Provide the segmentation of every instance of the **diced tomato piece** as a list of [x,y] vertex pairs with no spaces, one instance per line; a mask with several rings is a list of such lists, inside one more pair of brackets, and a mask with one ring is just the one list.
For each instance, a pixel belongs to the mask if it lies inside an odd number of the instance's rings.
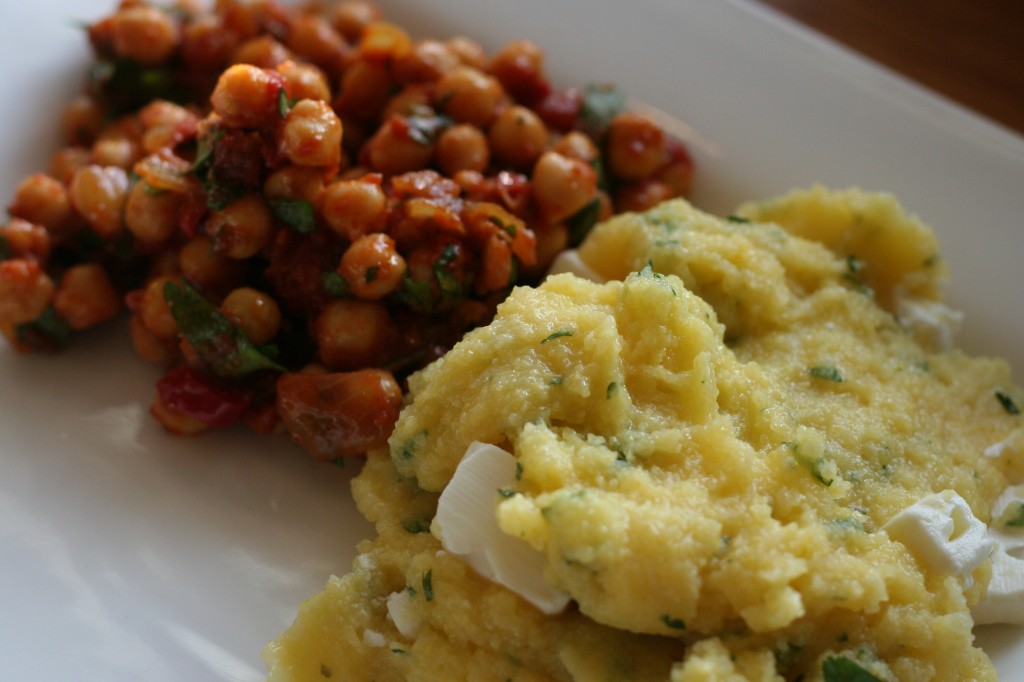
[[244,392],[220,385],[187,366],[181,366],[169,372],[157,382],[158,397],[162,406],[172,412],[179,413],[213,427],[221,427],[231,425],[241,419],[247,411],[251,402],[250,397]]

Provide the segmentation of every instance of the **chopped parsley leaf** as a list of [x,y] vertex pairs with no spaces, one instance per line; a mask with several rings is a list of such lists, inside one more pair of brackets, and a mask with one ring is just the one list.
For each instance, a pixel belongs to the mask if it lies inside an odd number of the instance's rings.
[[331,271],[322,273],[322,282],[325,290],[330,297],[335,298],[340,298],[352,295],[351,290],[347,281],[341,274],[335,271]]
[[1011,397],[1007,394],[998,390],[995,393],[996,398],[1007,413],[1013,415],[1020,415],[1020,409]]
[[573,336],[574,332],[570,330],[562,329],[563,330],[558,330],[552,333],[547,337],[541,341],[541,344],[544,344],[559,338]]
[[271,212],[275,218],[300,234],[307,234],[313,232],[316,228],[315,212],[312,204],[307,201],[295,199],[271,199],[269,203]]
[[36,320],[19,324],[14,328],[17,341],[35,350],[51,351],[61,349],[68,343],[72,331],[68,323],[59,316],[52,306],[46,308]]
[[752,222],[751,220],[742,216],[736,215],[734,214],[726,216],[726,220],[729,222],[741,224],[748,224]]
[[619,387],[618,382],[612,382],[607,385],[606,391],[606,398],[610,398],[618,391]]
[[682,630],[686,629],[686,623],[681,619],[672,617],[668,614],[662,614],[661,619],[662,623],[664,623],[666,627],[677,630]]
[[623,93],[615,85],[590,83],[585,87],[583,99],[579,113],[579,119],[585,132],[589,134],[594,140],[600,140],[608,128],[613,118],[624,110],[626,106],[626,99]]
[[840,656],[828,656],[823,663],[823,676],[825,682],[882,682],[879,678],[851,659]]
[[426,601],[432,601],[434,594],[432,584],[432,569],[426,572],[422,579],[422,588]]
[[402,523],[402,528],[411,534],[417,534],[430,531],[431,519],[425,516],[407,520]]
[[833,366],[816,366],[809,368],[808,372],[812,377],[838,383],[844,381],[844,378],[839,370]]

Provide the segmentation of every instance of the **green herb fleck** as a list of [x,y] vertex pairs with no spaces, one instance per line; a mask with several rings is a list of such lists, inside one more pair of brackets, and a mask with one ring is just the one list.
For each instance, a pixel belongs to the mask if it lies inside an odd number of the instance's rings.
[[432,601],[434,594],[432,584],[432,569],[426,572],[422,579],[422,588],[426,601]]
[[513,223],[509,224],[506,223],[498,217],[493,215],[488,215],[487,220],[511,236],[516,236],[518,230],[517,225]]
[[996,398],[1007,413],[1013,415],[1020,415],[1020,410],[1015,402],[1007,393],[997,390],[995,393]]
[[549,381],[549,385],[554,386],[558,386],[564,384],[564,377],[560,375],[556,375]]
[[523,471],[524,471],[523,466],[521,462],[517,461],[516,463],[515,480],[519,481],[522,479]]
[[1019,501],[1015,501],[1007,506],[998,518],[998,524],[1004,526],[1014,528],[1024,528],[1024,502]]
[[600,198],[596,197],[580,208],[577,212],[567,219],[566,224],[569,233],[568,244],[570,248],[574,248],[580,244],[590,232],[597,223],[601,210],[601,202]]
[[15,334],[18,342],[34,350],[49,351],[58,350],[67,345],[71,335],[71,327],[56,312],[53,307],[47,307],[36,320],[19,324],[15,328]]
[[852,659],[840,656],[830,656],[823,661],[823,674],[825,682],[882,682],[882,680],[868,671]]
[[833,366],[815,366],[808,369],[809,373],[812,377],[838,383],[844,381],[844,378],[839,370]]
[[315,212],[312,204],[307,201],[296,199],[271,199],[269,203],[272,215],[278,220],[300,234],[307,234],[313,232],[316,228]]
[[452,125],[454,121],[446,116],[433,114],[430,109],[423,109],[406,118],[408,125],[408,134],[411,139],[421,145],[428,146],[434,143],[441,132]]
[[499,488],[497,492],[503,498],[508,498],[512,497],[516,495],[516,491],[509,488]]
[[426,281],[412,279],[406,274],[403,279],[403,283],[402,288],[399,292],[399,298],[408,306],[421,312],[429,313],[433,311],[434,305],[430,283]]
[[596,140],[601,139],[615,116],[625,110],[626,102],[625,96],[616,86],[609,84],[599,84],[591,83],[586,86],[579,114],[579,119],[585,132]]
[[210,162],[214,155],[216,147],[225,134],[225,130],[217,130],[212,136],[208,135],[203,135],[198,140],[195,159],[193,163],[186,172],[186,175],[190,173],[200,175]]
[[371,283],[377,279],[380,270],[380,266],[374,265],[367,268],[364,279],[367,284]]
[[541,341],[541,344],[545,344],[549,342],[562,337],[566,337],[573,336],[574,332],[570,330],[562,329],[563,330],[558,330],[552,333],[547,337]]
[[619,386],[618,382],[612,382],[609,383],[606,389],[606,399],[610,399],[613,395],[617,393]]
[[402,656],[408,655],[408,651],[399,647],[391,647],[390,650],[393,653],[399,655],[404,655]]
[[424,516],[423,516],[403,521],[402,526],[404,530],[411,534],[417,534],[430,531],[431,519]]
[[163,294],[179,329],[203,360],[216,375],[227,378],[238,378],[260,370],[284,371],[284,368],[259,351],[248,339],[238,326],[234,324],[194,289],[185,283],[179,285],[173,282],[167,282],[164,287]]
[[340,298],[352,295],[351,290],[347,281],[341,274],[335,271],[331,271],[322,273],[322,282],[325,290],[328,295],[333,298]]
[[278,111],[281,118],[286,118],[294,104],[289,98],[285,88],[279,88],[278,97]]
[[725,219],[729,222],[741,224],[749,224],[753,221],[745,217],[733,214],[734,215],[728,215]]
[[686,629],[686,623],[681,619],[672,617],[668,614],[663,614],[661,617],[661,621],[666,627],[677,630],[682,630]]

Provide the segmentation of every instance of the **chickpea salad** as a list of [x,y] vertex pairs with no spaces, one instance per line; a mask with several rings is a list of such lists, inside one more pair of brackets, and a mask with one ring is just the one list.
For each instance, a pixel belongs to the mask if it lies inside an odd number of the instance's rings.
[[290,5],[267,0],[219,0],[211,7],[184,0],[168,5],[124,0],[109,15],[83,27],[95,56],[83,93],[68,104],[62,119],[64,139],[46,171],[29,175],[15,188],[0,235],[0,332],[22,352],[60,350],[80,331],[126,316],[137,355],[163,368],[150,411],[170,432],[187,435],[241,423],[261,433],[285,433],[320,460],[336,461],[384,444],[397,419],[407,375],[441,356],[469,330],[486,323],[514,285],[536,283],[558,253],[579,243],[595,223],[618,212],[641,210],[689,192],[695,167],[686,145],[644,115],[627,111],[623,91],[599,80],[575,87],[550,82],[541,48],[523,39],[489,53],[472,38],[416,39],[367,1]]

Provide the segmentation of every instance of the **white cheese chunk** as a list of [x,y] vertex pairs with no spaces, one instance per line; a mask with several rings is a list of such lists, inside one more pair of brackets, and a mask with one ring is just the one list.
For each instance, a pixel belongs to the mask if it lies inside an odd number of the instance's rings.
[[599,283],[603,283],[607,280],[585,263],[576,249],[563,251],[558,254],[550,266],[548,271],[548,275],[552,275],[566,273],[571,273],[584,279]]
[[403,637],[414,639],[418,634],[422,626],[422,620],[414,603],[412,595],[408,591],[402,590],[391,594],[387,600],[387,609],[389,617]]
[[991,578],[985,595],[971,610],[977,624],[1000,623],[1024,624],[1024,527],[1006,524],[1020,518],[1020,510],[1024,500],[1024,485],[1008,487],[993,504],[993,523],[987,535],[995,547],[992,557]]
[[547,614],[562,612],[569,600],[568,595],[549,586],[544,579],[546,561],[543,554],[535,550],[524,540],[504,534],[498,525],[496,507],[501,498],[499,491],[515,482],[516,460],[513,455],[493,445],[475,442],[469,446],[449,483],[441,494],[431,531],[441,542],[445,550],[460,557],[480,575],[513,591]]
[[918,341],[937,351],[947,351],[953,348],[956,334],[962,324],[963,314],[942,302],[923,298],[900,297],[896,302],[896,315],[902,325],[908,329]]
[[987,536],[987,526],[975,517],[968,503],[959,495],[950,489],[940,493],[930,494],[898,513],[885,524],[884,528],[891,538],[904,544],[919,561],[932,570],[954,575],[967,575],[988,558],[993,551],[993,543]]

